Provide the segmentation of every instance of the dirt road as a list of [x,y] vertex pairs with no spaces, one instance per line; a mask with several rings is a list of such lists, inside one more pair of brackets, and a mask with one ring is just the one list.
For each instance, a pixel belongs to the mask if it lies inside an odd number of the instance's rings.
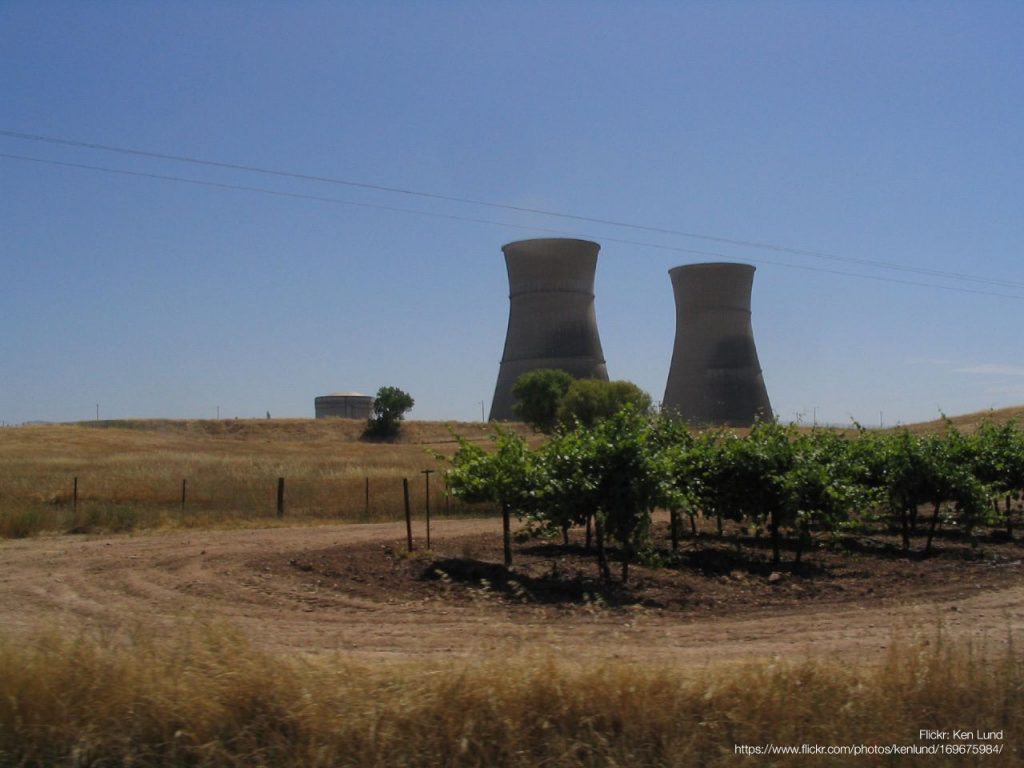
[[[897,630],[916,627],[932,633],[940,620],[948,635],[982,638],[991,643],[1004,643],[1011,629],[1019,640],[1024,627],[1024,584],[1008,582],[996,589],[961,583],[940,585],[912,602],[886,600],[799,605],[776,611],[688,618],[645,608],[586,608],[558,613],[513,609],[487,600],[454,602],[438,597],[407,599],[390,594],[385,583],[375,594],[321,588],[316,581],[258,565],[268,557],[294,557],[329,548],[401,541],[405,530],[397,523],[242,530],[157,533],[91,538],[72,535],[0,542],[0,625],[12,633],[55,624],[70,633],[85,627],[121,631],[140,625],[171,629],[189,621],[225,621],[239,628],[258,645],[287,652],[339,651],[374,658],[505,653],[524,647],[549,649],[556,656],[585,650],[588,655],[697,664],[725,658],[851,654],[866,659],[882,655]],[[500,530],[496,520],[436,521],[434,536],[440,540]]]

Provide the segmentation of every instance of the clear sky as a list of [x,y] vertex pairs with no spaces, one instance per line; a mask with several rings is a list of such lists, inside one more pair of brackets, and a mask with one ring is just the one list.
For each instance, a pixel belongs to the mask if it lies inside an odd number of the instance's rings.
[[[77,420],[100,418],[312,416],[315,395],[396,385],[416,398],[410,418],[472,420],[490,406],[508,318],[507,280],[500,246],[507,241],[559,233],[600,242],[595,308],[610,376],[634,381],[661,400],[671,357],[675,319],[668,268],[687,263],[724,260],[755,263],[752,324],[769,395],[780,418],[887,425],[1024,402],[1024,214],[1024,4],[1017,2],[295,2],[70,2],[3,0],[0,11],[0,153],[50,162],[0,157],[0,421]],[[186,157],[607,220],[716,238],[707,239],[16,137],[11,132]],[[52,163],[131,171],[128,175]]]

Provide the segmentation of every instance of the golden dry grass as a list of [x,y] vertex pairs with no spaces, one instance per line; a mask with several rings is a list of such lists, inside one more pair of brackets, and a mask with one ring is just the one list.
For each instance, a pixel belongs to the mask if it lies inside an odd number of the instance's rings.
[[[396,519],[404,513],[402,478],[409,478],[413,507],[422,510],[425,500],[424,469],[444,470],[434,453],[453,453],[456,445],[447,424],[415,422],[406,424],[396,442],[372,442],[360,440],[364,422],[344,420],[295,420],[231,421],[132,421],[30,426],[0,430],[0,536],[25,536],[41,531],[120,531],[143,527],[204,527],[256,522],[272,524],[276,517],[277,478],[284,477],[286,519],[292,522],[326,520],[370,521]],[[440,473],[432,478],[431,505],[435,513],[466,513],[472,510],[446,502]],[[469,438],[486,440],[491,430],[482,423],[456,423],[450,428]],[[72,497],[75,477],[78,481],[78,508],[73,510]],[[182,480],[187,481],[185,510],[181,507]]]
[[945,639],[939,631],[894,642],[887,656],[868,666],[850,666],[841,659],[793,661],[761,660],[689,669],[628,662],[589,664],[584,652],[576,659],[556,659],[533,650],[511,658],[476,657],[440,663],[393,662],[369,664],[342,657],[286,658],[255,649],[229,628],[205,626],[167,638],[138,629],[128,642],[42,631],[27,638],[0,638],[0,765],[271,766],[670,766],[903,764],[901,759],[865,760],[864,756],[753,758],[736,755],[736,745],[925,745],[937,743],[919,738],[921,728],[1001,731],[999,758],[971,760],[955,755],[928,757],[924,765],[1023,765],[1024,663],[1011,646],[991,656]]
[[[982,411],[949,417],[949,421],[960,431],[970,433],[976,431],[981,424],[987,421],[1000,424],[1010,421],[1024,422],[1024,405],[996,410]],[[911,432],[924,434],[942,432],[945,428],[945,421],[941,418],[931,421],[906,426]]]

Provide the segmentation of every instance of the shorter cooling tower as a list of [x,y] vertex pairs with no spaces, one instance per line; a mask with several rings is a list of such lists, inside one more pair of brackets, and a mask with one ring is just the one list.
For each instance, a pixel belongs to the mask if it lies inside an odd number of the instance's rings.
[[520,376],[529,371],[548,368],[564,370],[574,377],[609,380],[598,332],[594,304],[594,284],[599,244],[585,240],[558,238],[544,238],[513,242],[503,246],[510,288],[510,312],[504,349],[489,420],[511,420],[515,418],[512,388]]
[[331,418],[359,419],[364,420],[369,418],[374,404],[374,398],[354,392],[338,392],[330,395],[315,397],[315,415],[316,419]]
[[669,271],[674,292],[676,309],[676,329],[673,356],[661,409],[691,424],[748,427],[758,418],[772,419],[773,415],[758,359],[751,325],[751,293],[755,267],[737,263],[705,263],[677,267]]

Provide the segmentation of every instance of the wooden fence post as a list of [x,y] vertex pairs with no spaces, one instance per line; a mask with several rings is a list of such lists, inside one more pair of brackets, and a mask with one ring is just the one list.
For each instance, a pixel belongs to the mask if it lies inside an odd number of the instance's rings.
[[285,477],[278,477],[277,494],[277,515],[280,519],[284,514],[284,491]]
[[369,520],[370,500],[370,488],[368,475],[365,479],[365,493],[364,516],[366,520]]
[[79,477],[75,476],[73,482],[73,512],[77,512],[78,500],[78,478]]
[[411,520],[411,512],[409,494],[408,479],[403,477],[404,508],[407,532],[407,538],[408,552],[413,552],[413,544]]
[[445,513],[448,518],[451,514],[450,497],[450,490],[448,482],[448,473],[444,472],[444,487],[445,509]]
[[187,479],[182,479],[181,498],[181,510],[184,511],[186,504],[186,497]]
[[428,551],[431,549],[430,524],[430,476],[435,470],[431,469],[421,470],[425,477],[426,484],[425,495],[425,507],[426,529],[426,547]]

